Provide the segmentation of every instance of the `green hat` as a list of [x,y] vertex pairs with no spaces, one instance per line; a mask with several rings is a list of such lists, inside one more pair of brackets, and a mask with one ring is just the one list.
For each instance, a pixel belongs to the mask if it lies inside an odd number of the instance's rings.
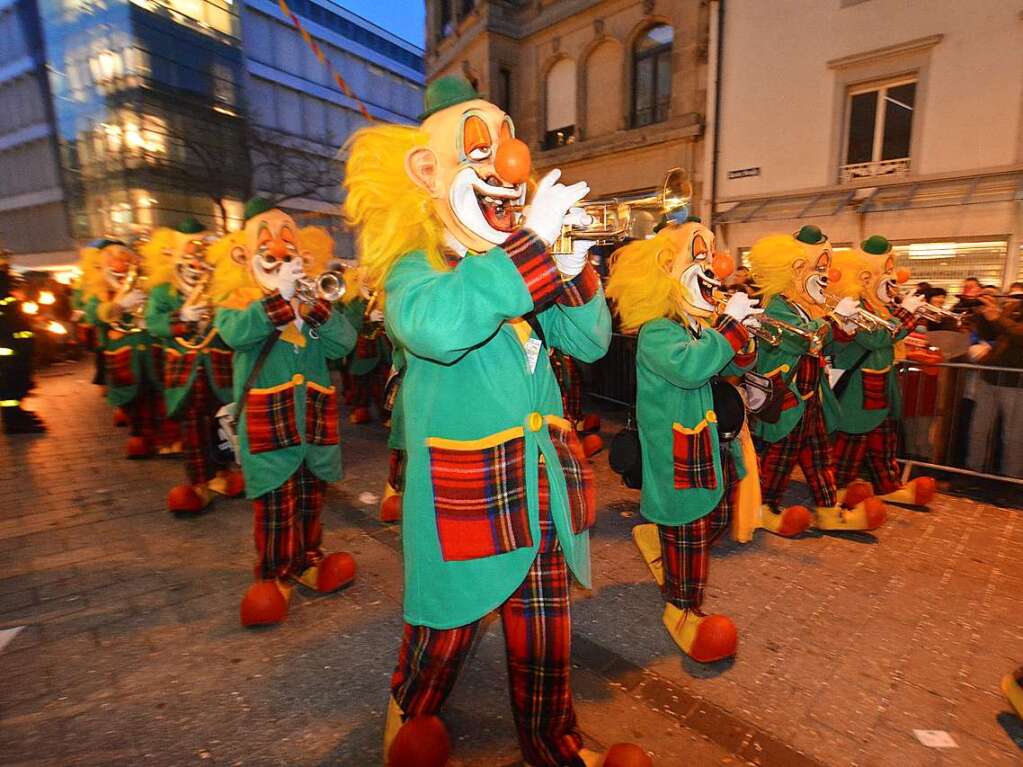
[[244,222],[250,219],[274,209],[276,207],[270,201],[262,197],[257,196],[250,199],[246,204],[244,212]]
[[891,249],[891,243],[887,238],[881,235],[872,235],[861,243],[861,249],[865,252],[872,255],[886,255]]
[[420,123],[433,114],[448,107],[461,103],[482,98],[472,85],[465,79],[459,76],[448,75],[437,79],[428,86],[424,94],[424,110],[418,117]]
[[194,216],[188,216],[180,222],[177,228],[177,232],[188,234],[197,234],[207,230]]
[[799,241],[805,244],[814,245],[822,244],[827,238],[818,226],[812,225],[805,225],[793,236]]

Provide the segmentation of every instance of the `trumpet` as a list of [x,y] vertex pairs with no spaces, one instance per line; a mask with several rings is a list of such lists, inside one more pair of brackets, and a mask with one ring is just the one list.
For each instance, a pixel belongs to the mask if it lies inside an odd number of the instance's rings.
[[[804,329],[779,319],[760,314],[755,317],[757,325],[744,325],[750,334],[771,346],[777,346],[781,344],[786,333],[804,340],[808,346],[808,353],[813,356],[821,356],[828,331],[827,326],[822,326],[813,331]],[[728,295],[722,294],[716,297],[717,308],[719,313],[723,311],[728,299]]]
[[[849,321],[865,332],[874,332],[880,330],[884,330],[894,335],[898,329],[894,324],[860,306],[856,313],[849,317],[838,317],[843,321]],[[825,294],[825,306],[830,314],[837,316],[833,314],[841,298],[832,294]]]
[[924,302],[917,310],[916,315],[929,322],[940,323],[951,320],[957,327],[961,326],[964,318],[962,314]]
[[201,308],[201,313],[197,323],[195,337],[197,341],[181,337],[176,337],[176,341],[182,346],[189,349],[199,349],[204,347],[210,339],[206,334],[213,316],[213,312],[209,299],[208,292],[213,273],[213,267],[203,264],[202,272],[183,303],[181,308]]
[[[141,272],[137,263],[132,262],[129,267],[118,291],[114,298],[115,303],[137,288],[141,288],[145,281],[145,277]],[[142,302],[130,312],[130,320],[126,323],[118,320],[110,324],[114,330],[123,333],[131,333],[140,331],[144,323],[145,302]]]
[[345,294],[346,290],[343,273],[339,271],[326,271],[314,278],[303,276],[296,281],[296,297],[303,302],[310,304],[322,299],[332,303],[338,300]]

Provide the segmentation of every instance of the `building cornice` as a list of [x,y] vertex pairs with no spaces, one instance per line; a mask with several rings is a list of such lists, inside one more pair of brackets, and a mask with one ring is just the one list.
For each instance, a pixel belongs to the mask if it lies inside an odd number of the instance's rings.
[[665,124],[617,131],[608,135],[585,140],[548,150],[533,149],[534,164],[543,167],[560,163],[571,163],[622,152],[651,147],[677,140],[696,141],[702,136],[704,127],[701,114],[687,114]]
[[944,34],[936,34],[892,45],[833,59],[827,62],[827,66],[831,69],[844,69],[887,58],[928,50],[941,42],[944,38]]

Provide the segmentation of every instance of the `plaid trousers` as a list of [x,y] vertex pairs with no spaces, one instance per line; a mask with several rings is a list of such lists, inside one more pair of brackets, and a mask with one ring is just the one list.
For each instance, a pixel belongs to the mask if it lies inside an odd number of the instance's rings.
[[352,400],[350,404],[354,408],[368,408],[372,403],[376,406],[382,417],[386,418],[388,413],[386,409],[384,392],[387,379],[390,372],[390,364],[381,362],[371,371],[365,374],[352,376]]
[[720,501],[710,513],[698,519],[680,526],[658,525],[664,575],[662,591],[665,601],[682,609],[699,608],[702,604],[708,573],[711,546],[730,525],[738,481],[734,460],[727,448],[722,451],[722,484],[725,489]]
[[834,462],[824,420],[823,410],[818,396],[814,395],[805,401],[805,409],[799,422],[788,435],[775,443],[765,443],[758,441],[763,502],[776,509],[788,485],[792,471],[798,461],[809,486],[817,507],[830,507],[836,504],[837,498]]
[[161,395],[148,383],[139,383],[135,398],[122,407],[129,419],[129,431],[131,436],[142,437],[151,443],[155,444],[161,424]]
[[899,489],[902,484],[896,459],[898,438],[896,422],[889,416],[878,426],[869,432],[858,434],[852,434],[840,431],[836,432],[833,445],[836,467],[836,480],[839,486],[844,486],[856,479],[865,471],[869,473],[869,478],[877,493],[886,494]]
[[389,467],[387,483],[399,493],[404,492],[406,457],[406,453],[403,449],[391,448],[389,458]]
[[192,485],[204,484],[214,477],[220,467],[214,462],[213,439],[213,431],[215,427],[216,413],[221,403],[214,395],[204,372],[200,371],[196,376],[191,390],[178,415],[181,430],[182,448],[184,453],[186,473]]
[[316,564],[323,558],[321,514],[325,494],[326,482],[316,477],[303,462],[301,467],[279,487],[254,500],[254,534],[257,557],[254,576],[258,581],[300,575],[308,567]]
[[[582,742],[573,707],[570,680],[570,652],[571,630],[569,573],[550,514],[549,491],[545,471],[540,471],[540,549],[522,584],[498,609],[502,619],[513,714],[523,759],[536,767],[584,767],[578,755]],[[449,695],[481,625],[479,620],[454,629],[435,629],[406,623],[397,665],[391,681],[392,695],[408,717],[437,714]]]

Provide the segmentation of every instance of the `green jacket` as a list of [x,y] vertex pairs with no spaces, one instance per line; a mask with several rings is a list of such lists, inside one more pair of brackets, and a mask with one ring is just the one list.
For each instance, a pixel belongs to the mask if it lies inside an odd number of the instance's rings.
[[[703,329],[698,336],[690,328],[665,318],[645,323],[641,328],[637,343],[637,419],[642,452],[643,481],[640,512],[649,521],[668,526],[680,526],[709,514],[718,504],[724,492],[717,422],[710,381],[717,375],[740,375],[752,366],[755,360],[755,350],[749,347],[749,334],[741,324],[732,320],[722,322],[714,329]],[[741,478],[745,474],[739,441],[734,439],[729,448]]]
[[[788,332],[782,332],[782,342],[776,347],[764,342],[757,344],[757,354],[756,373],[777,380],[788,380],[788,389],[791,395],[786,397],[778,423],[771,424],[754,418],[753,435],[769,443],[777,442],[788,435],[800,420],[805,409],[805,400],[798,390],[795,371],[801,357],[805,355],[809,346],[807,341]],[[812,332],[822,326],[830,327],[827,321],[823,319],[806,321],[791,303],[781,295],[774,295],[765,307],[765,315]],[[822,367],[815,396],[820,396],[826,422],[831,424],[838,416],[838,404],[828,382],[826,372]],[[830,329],[824,340],[830,343]]]
[[177,342],[177,338],[188,334],[189,328],[179,320],[178,315],[184,300],[168,282],[155,287],[151,290],[145,313],[146,324],[152,336],[162,343],[164,351],[164,394],[168,417],[176,415],[193,386],[197,375],[204,375],[217,399],[223,404],[232,401],[232,351],[220,338],[215,329],[210,330],[201,349],[190,349]]
[[[543,243],[526,229],[512,234],[503,246],[463,258],[449,272],[435,269],[422,251],[406,254],[393,268],[386,282],[388,334],[406,351],[406,367],[401,396],[415,408],[404,421],[407,462],[402,522],[405,585],[404,614],[408,623],[442,629],[466,625],[501,605],[523,580],[537,554],[539,543],[539,470],[546,468],[551,514],[566,561],[583,586],[590,582],[588,528],[594,523],[596,507],[591,470],[573,428],[562,417],[561,395],[547,356],[521,317],[534,309],[548,344],[586,362],[604,355],[610,341],[610,318],[597,275],[589,268],[565,285]],[[530,372],[528,348],[536,364]]]
[[894,345],[913,330],[913,315],[896,307],[892,314],[900,324],[895,336],[884,330],[869,332],[860,330],[851,335],[838,328],[833,329],[834,340],[828,350],[833,356],[832,366],[837,370],[850,370],[863,358],[858,368],[851,373],[848,384],[839,398],[840,412],[837,418],[828,424],[829,430],[855,434],[867,433],[879,426],[888,416],[898,420],[901,414],[901,397],[894,362]]
[[289,303],[275,293],[241,308],[219,308],[215,318],[215,326],[225,342],[235,350],[233,365],[233,395],[237,402],[264,343],[276,327],[284,327],[284,333],[275,342],[247,397],[239,423],[240,460],[245,480],[247,498],[255,498],[279,487],[305,463],[316,476],[328,482],[339,480],[342,476],[337,395],[327,368],[327,360],[343,357],[355,344],[355,332],[344,318],[322,301],[315,305],[316,319],[310,314],[300,330],[293,324],[294,314]]
[[99,347],[104,356],[107,401],[115,408],[134,401],[141,383],[159,390],[161,384],[160,363],[161,351],[147,330],[140,329],[123,332],[114,328],[111,324],[120,313],[120,322],[128,326],[133,320],[129,313],[121,313],[113,302],[101,302],[97,296],[92,296],[85,305],[85,316],[88,322],[97,328],[99,337]]
[[[396,383],[398,387],[391,413],[391,423],[387,446],[391,449],[405,450],[404,415],[404,407],[402,397],[401,379]],[[391,367],[398,375],[403,377],[406,364],[405,349],[394,343],[393,338],[391,342],[393,347]]]
[[378,333],[376,338],[371,338],[367,334],[370,329],[367,325],[364,314],[368,302],[363,298],[359,297],[344,305],[343,314],[355,330],[359,336],[355,347],[347,359],[349,375],[359,376],[373,372],[381,362],[390,365],[390,356],[384,332]]

